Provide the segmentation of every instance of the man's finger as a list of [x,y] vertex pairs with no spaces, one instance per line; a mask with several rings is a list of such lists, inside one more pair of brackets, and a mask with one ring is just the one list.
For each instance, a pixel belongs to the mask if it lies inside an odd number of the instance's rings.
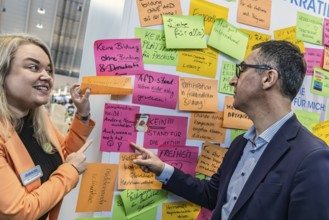
[[131,141],[130,145],[140,152],[142,153],[146,153],[145,149],[141,147],[140,147],[134,143],[132,142]]
[[90,140],[89,140],[76,152],[82,153],[86,151],[86,150],[90,145],[93,141],[92,139]]

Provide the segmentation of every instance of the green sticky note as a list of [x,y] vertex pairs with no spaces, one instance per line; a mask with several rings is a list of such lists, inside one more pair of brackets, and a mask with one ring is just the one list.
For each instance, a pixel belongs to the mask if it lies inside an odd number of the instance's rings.
[[120,195],[124,206],[126,215],[128,219],[138,216],[145,212],[155,208],[168,199],[168,193],[164,190],[123,190]]
[[319,45],[322,45],[323,27],[323,18],[319,17],[313,16],[309,14],[299,12],[297,13],[296,32],[296,39],[299,40]]
[[113,218],[107,217],[94,217],[90,218],[76,218],[76,220],[110,220]]
[[175,48],[194,49],[198,49],[206,48],[207,46],[205,31],[204,24],[204,16],[187,16],[167,15],[163,15],[163,20],[166,42],[166,48]]
[[294,110],[294,112],[296,115],[298,119],[308,130],[312,131],[312,126],[320,122],[320,114],[313,112],[309,112],[301,110]]
[[229,94],[233,95],[234,93],[234,87],[229,84],[230,81],[235,74],[236,70],[236,64],[231,62],[226,61],[222,61],[222,66],[220,76],[219,93]]
[[329,72],[325,70],[318,67],[314,67],[314,71],[312,79],[311,92],[314,94],[320,95],[322,96],[329,97]]
[[141,42],[143,54],[143,62],[146,64],[156,64],[173,66],[177,66],[178,64],[178,51],[175,49],[167,49],[166,46],[165,34],[163,30],[157,30],[145,28],[135,28],[135,37],[141,39]]
[[229,130],[231,131],[231,142],[238,136],[241,134],[245,133],[246,131],[247,130],[234,129]]
[[207,176],[203,174],[199,173],[196,173],[195,177],[201,180],[206,179]]
[[[114,202],[112,218],[115,220],[117,219],[120,220],[128,220],[128,219],[126,215],[124,207],[123,202],[120,195],[116,195],[115,198]],[[156,219],[157,211],[157,207],[156,207],[144,212],[137,216],[132,218],[129,218],[129,220],[152,220]]]
[[230,24],[223,19],[216,19],[214,24],[208,41],[208,45],[215,48],[220,51],[238,60],[242,61],[245,55],[249,38],[247,33],[241,31],[236,27]]

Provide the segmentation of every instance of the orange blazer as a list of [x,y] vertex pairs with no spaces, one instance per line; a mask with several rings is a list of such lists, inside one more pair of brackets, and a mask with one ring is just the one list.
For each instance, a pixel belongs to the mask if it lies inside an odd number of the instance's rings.
[[[59,166],[57,170],[52,173],[48,181],[41,184],[40,178],[25,186],[21,185],[20,174],[36,166],[33,162],[28,152],[15,131],[7,140],[0,136],[0,177],[1,181],[0,188],[0,219],[16,220],[33,220],[39,218],[45,213],[49,211],[49,220],[57,220],[61,204],[63,197],[77,185],[80,176],[72,165],[65,163]],[[46,122],[53,141],[63,161],[64,161],[67,155],[80,149],[86,140],[95,125],[94,121],[90,120],[89,127],[76,118],[73,121],[67,136],[63,136],[49,118]]]

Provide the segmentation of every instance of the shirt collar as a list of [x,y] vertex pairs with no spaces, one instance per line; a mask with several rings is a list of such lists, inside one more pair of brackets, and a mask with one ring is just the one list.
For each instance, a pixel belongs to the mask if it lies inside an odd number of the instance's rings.
[[[273,124],[259,135],[256,139],[260,138],[269,143],[278,130],[279,130],[286,121],[293,116],[293,111],[290,111],[290,112]],[[243,136],[245,139],[249,140],[253,140],[256,135],[256,129],[254,125],[252,126],[251,126]]]

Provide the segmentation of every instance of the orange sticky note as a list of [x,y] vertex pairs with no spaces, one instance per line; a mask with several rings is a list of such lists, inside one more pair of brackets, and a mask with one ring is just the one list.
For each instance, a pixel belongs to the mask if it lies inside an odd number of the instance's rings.
[[78,198],[76,209],[76,212],[92,212],[107,211],[111,211],[115,183],[116,179],[116,175],[118,168],[118,164],[93,163],[89,163],[87,169],[82,177]]
[[132,160],[136,158],[139,154],[129,153],[121,153],[120,156],[119,164],[118,183],[118,188],[119,190],[130,189],[161,189],[162,183],[156,180],[155,178],[155,174],[150,172],[146,173],[143,171],[141,169],[138,165],[134,164]]
[[226,129],[222,127],[223,121],[223,112],[209,113],[205,113],[202,112],[198,113],[191,113],[190,121],[189,125],[188,134],[188,139],[201,140],[211,141],[223,143],[225,141]]
[[199,173],[203,174],[207,176],[211,176],[215,173],[216,173],[223,160],[224,157],[227,151],[227,149],[221,147],[216,145],[209,142],[205,142],[204,147],[203,145],[202,149],[196,168],[196,172]]
[[104,94],[119,95],[123,95],[132,94],[133,89],[132,88],[131,77],[121,76],[88,76],[82,78],[81,88],[81,92],[84,93],[87,87],[91,89],[91,94]]
[[328,70],[329,72],[329,47],[327,46],[325,46],[324,49],[323,65],[323,69]]
[[223,127],[228,128],[232,128],[245,130],[252,126],[253,122],[248,118],[247,114],[244,113],[234,108],[233,105],[234,100],[233,96],[226,96],[225,99],[224,106],[224,110]]
[[179,110],[184,111],[192,111],[213,112],[218,112],[218,80],[209,80],[205,79],[195,78],[180,77],[179,84]]
[[271,9],[272,4],[272,0],[239,0],[238,7],[237,18],[237,22],[264,29],[268,30],[270,29]]
[[182,15],[182,12],[180,0],[165,0],[159,1],[139,0],[135,0],[137,5],[141,26],[150,26],[163,24],[162,14],[163,15],[167,14],[176,15]]

